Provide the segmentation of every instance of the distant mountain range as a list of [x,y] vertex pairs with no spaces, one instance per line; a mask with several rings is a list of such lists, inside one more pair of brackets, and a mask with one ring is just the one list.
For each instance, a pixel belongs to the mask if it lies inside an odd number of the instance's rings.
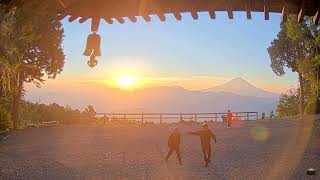
[[252,96],[268,98],[278,98],[279,96],[279,94],[277,94],[260,89],[254,86],[247,81],[242,78],[235,78],[220,86],[213,87],[205,90],[203,91],[214,92],[227,92],[239,95],[246,96]]
[[249,83],[241,78],[236,78],[222,85],[201,91],[193,91],[187,90],[181,87],[172,86],[166,87],[158,87],[139,89],[132,92],[129,92],[113,88],[109,88],[99,84],[91,84],[87,86],[81,86],[66,91],[52,90],[51,92],[47,89],[44,91],[39,89],[28,92],[26,97],[32,101],[40,101],[43,103],[50,103],[55,102],[64,105],[69,105],[74,108],[82,109],[88,105],[93,105],[98,112],[170,112],[180,113],[187,112],[224,112],[229,109],[233,111],[248,111],[269,112],[274,109],[279,96],[279,95],[259,89]]

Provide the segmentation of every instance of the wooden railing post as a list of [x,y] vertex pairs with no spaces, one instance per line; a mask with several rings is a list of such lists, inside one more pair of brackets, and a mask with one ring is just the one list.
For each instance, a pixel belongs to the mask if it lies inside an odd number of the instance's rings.
[[141,121],[142,119],[142,124],[144,124],[144,115],[142,113],[141,119],[142,117]]
[[251,120],[249,118],[249,113],[247,111],[247,120]]
[[160,124],[162,124],[162,114],[160,114]]
[[197,123],[197,114],[194,114],[195,120]]

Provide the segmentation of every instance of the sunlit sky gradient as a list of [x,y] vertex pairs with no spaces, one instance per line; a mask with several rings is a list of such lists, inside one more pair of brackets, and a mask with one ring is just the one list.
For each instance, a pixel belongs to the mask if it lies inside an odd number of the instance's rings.
[[[289,72],[283,77],[276,77],[270,67],[270,62],[267,50],[271,42],[276,36],[279,30],[279,24],[281,19],[279,14],[270,14],[270,21],[265,21],[262,13],[252,13],[253,20],[247,20],[244,12],[234,13],[234,20],[229,20],[226,12],[217,13],[217,20],[211,20],[207,13],[199,13],[199,20],[193,20],[190,14],[182,14],[182,21],[177,21],[172,14],[167,14],[167,22],[161,22],[155,15],[149,23],[138,17],[138,23],[133,23],[126,18],[125,25],[114,22],[111,26],[102,20],[98,33],[103,37],[101,46],[102,56],[97,58],[99,62],[98,67],[92,69],[87,66],[86,62],[89,58],[82,55],[88,34],[90,34],[90,21],[80,24],[76,21],[69,23],[66,18],[62,23],[65,30],[65,36],[63,45],[66,56],[66,64],[63,72],[53,84],[59,85],[62,81],[71,83],[86,82],[98,82],[109,84],[113,78],[125,75],[141,78],[140,87],[147,86],[179,85],[189,89],[203,89],[221,84],[235,77],[242,77],[258,87],[275,92],[282,92],[296,84],[297,79],[296,74]],[[53,83],[50,79],[49,84]]]

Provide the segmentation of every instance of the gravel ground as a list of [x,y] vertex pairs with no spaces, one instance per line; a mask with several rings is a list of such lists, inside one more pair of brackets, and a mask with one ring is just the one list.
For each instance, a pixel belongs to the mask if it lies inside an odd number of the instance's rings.
[[[203,167],[199,138],[194,136],[186,135],[186,131],[200,129],[200,123],[177,125],[171,124],[139,126],[106,126],[100,125],[80,126],[64,126],[30,129],[12,134],[9,138],[0,143],[0,179],[106,179],[114,180],[121,179],[156,179],[171,180],[229,179],[320,179],[320,172],[315,176],[306,176],[306,169],[312,167],[320,171],[320,160],[319,155],[320,149],[319,132],[312,132],[314,119],[310,118],[295,120],[245,122],[236,122],[229,130],[223,123],[209,123],[210,128],[216,133],[218,143],[214,145],[214,157],[208,168]],[[182,150],[183,166],[179,166],[174,153],[167,165],[162,161],[168,149],[166,143],[169,132],[173,126],[178,126],[182,134]]]

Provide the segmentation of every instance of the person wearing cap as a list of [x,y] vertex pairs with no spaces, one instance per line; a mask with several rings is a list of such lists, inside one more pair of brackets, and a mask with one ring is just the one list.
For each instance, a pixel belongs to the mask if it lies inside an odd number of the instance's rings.
[[169,151],[165,159],[166,162],[168,162],[168,160],[172,153],[175,151],[180,165],[182,165],[182,161],[180,151],[180,138],[181,136],[179,131],[178,128],[175,127],[171,133],[169,137],[168,142]]
[[230,110],[228,110],[227,115],[227,127],[230,128],[232,123],[232,118],[233,116]]
[[191,132],[187,132],[189,133],[187,134],[200,136],[201,145],[205,163],[205,167],[209,166],[208,165],[211,161],[211,140],[212,138],[215,142],[216,144],[216,138],[213,132],[208,128],[208,124],[207,123],[203,123],[202,126],[202,130],[198,131]]

